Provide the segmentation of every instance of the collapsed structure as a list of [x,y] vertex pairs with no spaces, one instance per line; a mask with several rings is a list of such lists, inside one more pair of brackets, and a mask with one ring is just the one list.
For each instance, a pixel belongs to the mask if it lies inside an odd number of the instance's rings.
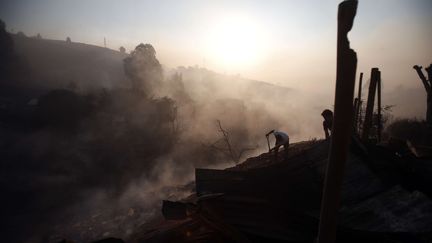
[[[266,153],[248,160],[234,167],[223,170],[196,169],[195,194],[179,202],[163,201],[162,212],[166,220],[152,226],[146,225],[144,230],[133,237],[132,242],[276,242],[280,241],[295,242],[313,242],[317,235],[321,198],[326,165],[328,161],[329,140],[320,140],[293,144],[290,148],[288,160],[273,161],[273,156]],[[342,186],[342,203],[339,211],[338,242],[430,242],[432,235],[431,227],[432,223],[432,189],[426,185],[431,185],[432,177],[431,157],[419,158],[413,155],[407,147],[390,145],[382,146],[373,145],[365,146],[354,136],[352,139]]]

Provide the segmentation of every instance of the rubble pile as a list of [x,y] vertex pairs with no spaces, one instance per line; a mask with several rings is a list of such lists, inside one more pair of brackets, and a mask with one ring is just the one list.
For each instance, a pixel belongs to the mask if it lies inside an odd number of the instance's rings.
[[[329,148],[329,140],[319,140],[299,143],[290,145],[288,158],[275,160],[272,156],[266,153],[248,160],[234,167],[223,170],[196,169],[196,194],[186,199],[177,202],[163,201],[162,212],[166,220],[153,225],[147,225],[143,230],[132,237],[130,242],[276,242],[280,241],[295,242],[312,242],[316,239],[323,183]],[[389,146],[375,145],[365,145],[353,136],[351,143],[342,190],[342,205],[339,211],[338,242],[427,242],[432,240],[432,210],[431,190],[424,186],[430,180],[424,170],[432,168],[432,158],[417,158],[414,154],[406,152],[402,155]],[[422,167],[423,174],[417,172]]]

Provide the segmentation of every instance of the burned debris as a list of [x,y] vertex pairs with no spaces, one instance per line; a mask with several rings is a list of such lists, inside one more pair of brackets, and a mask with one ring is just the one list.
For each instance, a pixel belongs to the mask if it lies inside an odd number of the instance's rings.
[[[281,158],[275,163],[271,155],[265,154],[247,160],[237,166],[223,170],[203,169],[196,169],[195,174],[196,195],[177,202],[163,201],[162,210],[167,221],[157,225],[147,225],[146,230],[132,237],[132,242],[206,242],[210,241],[233,242],[274,242],[278,241],[297,242],[313,242],[318,232],[320,204],[330,141],[323,141],[296,143],[290,146],[289,157],[286,162]],[[405,242],[404,239],[428,242],[432,236],[429,225],[432,223],[430,189],[418,187],[426,181],[414,181],[412,175],[405,170],[412,165],[409,155],[400,158],[384,147],[366,149],[358,139],[353,139],[351,144],[342,185],[341,205],[337,235],[337,242]],[[413,167],[416,171],[422,167],[418,165]]]

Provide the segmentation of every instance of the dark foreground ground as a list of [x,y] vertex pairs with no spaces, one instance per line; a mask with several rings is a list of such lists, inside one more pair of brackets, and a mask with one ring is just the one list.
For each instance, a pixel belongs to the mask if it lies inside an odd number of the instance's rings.
[[[288,160],[276,160],[267,154],[252,158],[237,166],[223,170],[196,169],[196,193],[179,202],[164,201],[161,208],[166,220],[160,219],[142,226],[142,230],[127,241],[134,242],[313,242],[317,234],[322,186],[324,178],[329,146],[329,141],[311,141],[294,144],[290,147]],[[407,146],[391,144],[383,146],[365,146],[353,137],[342,190],[343,197],[339,217],[338,242],[432,242],[432,217],[431,182],[432,160],[428,156],[416,157]]]

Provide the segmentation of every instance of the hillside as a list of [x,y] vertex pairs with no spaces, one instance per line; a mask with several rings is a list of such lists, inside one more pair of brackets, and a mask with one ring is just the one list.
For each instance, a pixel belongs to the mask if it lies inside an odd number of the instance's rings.
[[[281,86],[261,81],[252,80],[235,75],[224,75],[201,67],[180,67],[172,69],[164,68],[164,89],[155,96],[168,96],[180,103],[182,98],[176,96],[179,92],[207,111],[213,110],[212,114],[206,116],[207,120],[222,119],[226,116],[225,111],[232,108],[232,103],[253,116],[252,113],[259,114],[262,120],[261,124],[271,124],[289,132],[293,141],[314,137],[321,133],[320,128],[319,115],[322,110],[328,107],[327,103],[332,100],[322,94],[307,94],[294,88]],[[0,103],[13,103],[19,100],[19,104],[24,104],[54,89],[66,89],[75,91],[81,94],[97,93],[104,89],[130,88],[131,83],[124,74],[123,65],[123,60],[127,55],[110,49],[81,43],[71,43],[61,40],[48,40],[12,35],[14,43],[14,50],[27,64],[29,68],[29,74],[27,79],[17,87],[3,87],[0,93]],[[172,83],[172,76],[176,73],[182,74],[182,79],[179,85]],[[290,124],[281,124],[281,121],[291,120]],[[268,127],[254,127],[254,129],[268,129]],[[218,109],[222,106],[227,107],[223,110]]]
[[[40,91],[32,90],[28,92],[38,94],[43,93],[45,89],[76,87],[83,90],[103,88],[124,87],[129,85],[123,69],[123,60],[127,55],[115,50],[87,44],[74,42],[68,43],[63,40],[54,40],[30,38],[12,34],[16,53],[22,57],[28,65],[31,73],[30,78],[23,89],[36,88]],[[266,101],[271,100],[279,100],[275,103],[282,101],[284,106],[292,106],[295,99],[295,103],[320,104],[316,100],[332,101],[322,94],[303,94],[297,89],[290,87],[285,87],[261,81],[257,81],[234,76],[219,74],[203,68],[195,67],[181,67],[172,69],[167,68],[166,73],[167,77],[176,72],[183,74],[183,80],[185,87],[194,95],[200,97],[214,96],[219,93],[233,97],[252,98]],[[426,103],[423,87],[419,84],[414,88],[400,86],[389,90],[384,88],[383,100],[385,104],[393,106],[392,113],[395,117],[423,117]],[[321,107],[314,107],[313,112],[319,112],[326,107],[324,103]],[[408,99],[412,102],[403,102]],[[364,89],[369,88],[365,84]]]
[[[38,39],[11,34],[13,39],[15,52],[27,62],[30,68],[32,78],[31,83],[53,88],[63,88],[68,86],[72,81],[84,88],[93,87],[91,88],[102,87],[109,88],[115,86],[122,86],[120,82],[127,82],[123,67],[123,60],[129,54],[123,54],[118,51],[110,49],[83,43],[71,42],[71,43],[61,40]],[[187,85],[191,86],[204,85],[214,86],[219,82],[218,86],[224,85],[228,83],[239,83],[250,91],[251,89],[263,91],[265,95],[274,91],[278,96],[282,93],[286,94],[293,91],[291,88],[283,87],[260,81],[251,80],[235,76],[223,75],[203,68],[195,67],[178,67],[180,68],[166,70],[168,76],[177,72],[182,74]]]
[[117,85],[125,80],[122,60],[127,56],[119,52],[105,48],[86,44],[73,42],[69,43],[59,40],[51,40],[31,38],[15,35],[11,35],[13,39],[14,43],[15,52],[26,60],[30,68],[31,76],[30,84],[52,88],[63,88],[75,82],[78,87],[86,88],[103,87],[110,87]]

